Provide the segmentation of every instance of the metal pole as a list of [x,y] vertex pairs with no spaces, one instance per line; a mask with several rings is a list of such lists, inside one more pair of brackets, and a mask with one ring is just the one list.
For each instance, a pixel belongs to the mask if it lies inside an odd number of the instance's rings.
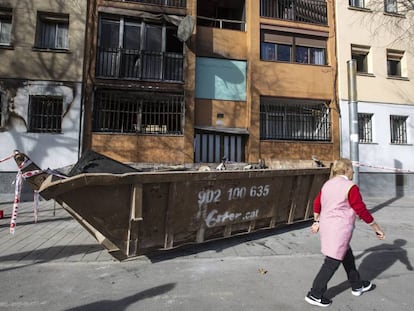
[[[357,91],[356,78],[356,60],[352,59],[352,60],[347,61],[348,77],[348,81],[349,115],[350,149],[350,160],[354,162],[359,162],[359,139],[358,116]],[[355,184],[359,185],[359,167],[354,164],[354,175],[353,180]]]

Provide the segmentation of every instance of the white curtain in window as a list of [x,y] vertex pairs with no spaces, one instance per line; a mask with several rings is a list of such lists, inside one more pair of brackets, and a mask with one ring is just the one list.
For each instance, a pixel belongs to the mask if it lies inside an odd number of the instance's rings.
[[322,49],[314,49],[313,54],[314,52],[314,58],[315,64],[321,65],[325,65],[325,51]]
[[11,41],[11,22],[3,21],[0,20],[0,44],[9,44]]
[[64,24],[57,24],[56,27],[56,46],[54,47],[61,49],[67,49],[68,47],[68,25]]

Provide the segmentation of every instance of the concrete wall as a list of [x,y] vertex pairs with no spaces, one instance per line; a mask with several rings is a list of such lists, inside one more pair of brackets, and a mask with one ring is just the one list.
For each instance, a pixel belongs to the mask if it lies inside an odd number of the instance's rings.
[[[373,114],[372,122],[373,138],[373,143],[365,144],[359,143],[359,162],[363,164],[360,168],[360,182],[361,190],[372,195],[378,196],[400,194],[414,196],[414,189],[413,185],[414,177],[414,163],[413,159],[414,149],[413,143],[414,137],[414,106],[406,105],[387,104],[371,102],[358,102],[358,111],[362,113],[369,113]],[[407,116],[407,134],[408,144],[400,145],[390,143],[390,115],[402,115]],[[341,110],[342,116],[341,120],[342,136],[342,156],[350,158],[349,125],[349,106],[347,101],[341,101]]]
[[[86,1],[45,0],[22,0],[18,1],[0,0],[0,6],[12,8],[13,12],[12,29],[13,40],[11,46],[0,48],[0,91],[2,95],[2,102],[6,118],[4,126],[0,130],[0,159],[8,156],[16,149],[25,153],[42,168],[60,168],[74,163],[78,160],[80,132],[83,68],[83,61],[86,17]],[[58,134],[28,132],[28,117],[29,99],[31,95],[54,95],[63,97],[63,110],[61,127],[62,131]],[[68,35],[69,45],[69,50],[55,50],[39,49],[35,47],[36,20],[38,12],[59,13],[69,14],[69,31]],[[0,164],[0,198],[13,196],[14,187],[10,187],[10,183],[14,178],[17,167],[13,159]]]

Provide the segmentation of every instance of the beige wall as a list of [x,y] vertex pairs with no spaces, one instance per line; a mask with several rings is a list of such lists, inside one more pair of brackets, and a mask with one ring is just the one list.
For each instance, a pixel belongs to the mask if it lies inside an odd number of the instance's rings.
[[[86,6],[85,1],[45,0],[21,0],[17,1],[5,0],[0,0],[0,6],[13,8],[13,17],[12,28],[14,49],[0,49],[1,66],[0,67],[0,77],[45,80],[76,81],[81,81],[82,77],[85,32],[86,12]],[[46,12],[63,13],[69,14],[69,52],[53,52],[34,50],[37,10]]]
[[[400,104],[412,103],[414,99],[414,54],[414,45],[411,33],[407,30],[414,20],[412,11],[405,16],[396,16],[384,13],[383,0],[375,0],[367,1],[366,6],[367,10],[356,10],[348,7],[348,0],[338,0],[337,5],[337,33],[339,80],[339,99],[348,99],[347,63],[351,58],[351,44],[357,44],[371,47],[369,58],[369,72],[372,76],[357,75],[358,100]],[[392,48],[405,51],[405,56],[402,61],[403,67],[403,75],[410,79],[404,80],[392,79],[387,77],[386,48]]]

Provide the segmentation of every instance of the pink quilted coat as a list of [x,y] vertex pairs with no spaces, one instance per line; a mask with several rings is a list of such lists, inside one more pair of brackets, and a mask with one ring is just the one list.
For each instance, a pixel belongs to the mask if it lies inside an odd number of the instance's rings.
[[324,184],[321,191],[321,201],[320,228],[321,252],[326,256],[339,260],[343,259],[346,252],[350,246],[350,242],[355,224],[356,214],[348,202],[348,192],[354,184],[344,176],[335,176]]

